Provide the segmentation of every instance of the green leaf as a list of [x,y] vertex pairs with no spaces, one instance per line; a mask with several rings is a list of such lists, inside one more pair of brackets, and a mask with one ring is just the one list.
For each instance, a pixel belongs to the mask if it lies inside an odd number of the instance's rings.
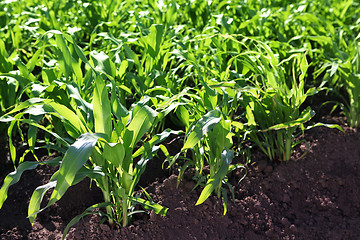
[[209,138],[213,140],[210,142],[211,150],[214,154],[215,156],[219,156],[219,159],[221,153],[224,148],[224,147],[231,148],[233,144],[232,139],[233,134],[232,134],[230,130],[231,126],[231,122],[229,121],[225,121],[224,119],[220,119],[222,120],[214,127],[213,131],[212,131],[208,133],[209,137]]
[[226,148],[225,148],[222,153],[221,165],[219,169],[212,178],[209,179],[206,184],[196,204],[197,205],[202,204],[211,194],[219,185],[228,172],[229,167],[232,161],[234,153],[235,152]]
[[62,34],[56,34],[55,39],[56,37],[56,43],[58,48],[59,56],[58,63],[59,61],[59,66],[61,69],[64,74],[65,72],[66,77],[69,78],[72,74],[73,70],[72,65],[72,57],[69,49],[65,41],[64,34],[60,33]]
[[239,130],[243,130],[245,128],[244,124],[236,121],[232,121],[231,124],[233,126],[237,129]]
[[163,216],[166,216],[166,214],[168,210],[169,209],[158,204],[151,202],[150,201],[135,197],[129,196],[129,200],[134,203],[142,206],[146,209],[148,210],[152,210],[157,214],[159,214]]
[[[30,125],[28,131],[28,145],[31,150],[34,150],[38,128],[33,125]],[[34,116],[30,115],[30,118],[36,122],[39,122],[41,120],[42,116]],[[34,157],[37,159],[36,155],[34,153]]]
[[262,132],[265,132],[270,130],[274,130],[285,129],[300,125],[310,120],[315,114],[315,113],[309,106],[307,109],[303,111],[301,115],[296,120],[290,121],[285,123],[277,124],[268,128],[269,129],[262,130]]
[[135,115],[132,119],[130,123],[127,127],[124,134],[123,138],[126,149],[130,148],[132,149],[135,145],[141,138],[150,128],[151,127],[154,120],[158,113],[146,105],[144,105],[141,109],[137,111]]
[[344,131],[338,124],[329,124],[321,123],[317,123],[315,124],[314,124],[310,126],[309,126],[304,130],[308,130],[312,128],[321,126],[329,128],[333,128],[331,129],[335,128],[341,131],[341,132],[345,132]]
[[39,164],[39,162],[27,162],[29,161],[21,163],[15,171],[8,174],[5,179],[3,184],[0,190],[0,209],[2,208],[3,204],[7,198],[7,195],[9,187],[17,183],[20,179],[24,171],[31,170],[35,169]]
[[69,127],[72,129],[67,129],[69,134],[73,137],[76,138],[83,133],[89,132],[87,128],[76,113],[65,106],[61,104],[55,102],[51,100],[46,100],[43,101],[49,106],[50,106],[58,113],[59,117],[69,124]]
[[78,215],[69,222],[66,227],[63,233],[62,239],[66,239],[65,238],[70,228],[78,222],[84,217],[91,214],[93,214],[97,213],[92,211],[99,208],[105,208],[103,207],[111,206],[111,203],[107,202],[105,202],[101,203],[95,204],[88,208],[82,213]]
[[28,214],[30,223],[33,224],[35,219],[37,215],[33,213],[35,213],[38,212],[40,208],[40,205],[46,192],[50,189],[55,187],[57,183],[57,176],[58,172],[57,171],[55,176],[55,174],[53,175],[51,180],[47,184],[37,187],[34,191],[30,199],[29,205],[28,208]]
[[149,52],[151,56],[151,57],[155,58],[158,54],[160,50],[161,43],[163,38],[164,29],[163,25],[159,24],[155,24],[150,27],[150,33],[146,38],[147,41],[149,45]]
[[[82,98],[78,88],[75,83],[68,83],[70,84],[66,84],[66,88],[69,94],[69,97],[74,99],[77,103],[77,106],[86,113],[90,115],[92,115],[93,110],[91,104],[87,102]],[[89,116],[89,118],[91,117],[93,116]]]
[[[32,194],[28,208],[28,214],[31,225],[34,221],[40,208],[41,203],[46,192],[50,189],[56,187],[59,171],[58,171],[53,174],[53,175],[48,183],[44,185],[37,187]],[[105,175],[100,167],[95,167],[94,169],[90,169],[83,167],[76,173],[76,175],[73,184],[74,185],[80,182],[86,177],[88,177],[92,179],[98,179],[104,176],[106,176]]]
[[[163,133],[157,134],[150,139],[147,143],[151,146],[157,145],[158,144],[165,140],[170,134],[178,135],[179,134],[183,132],[181,131],[174,131],[170,129],[167,129],[162,132]],[[139,156],[144,153],[145,149],[145,146],[141,146],[133,155],[132,157],[135,158]]]
[[141,176],[145,170],[147,162],[153,158],[153,157],[160,148],[161,147],[156,145],[154,146],[149,144],[149,142],[147,142],[144,144],[145,148],[145,152],[141,158],[136,164],[135,168],[133,172],[133,176],[131,184],[128,190],[129,190],[130,193],[133,192],[136,186],[136,185],[139,181]]
[[205,134],[211,130],[220,122],[221,118],[221,112],[218,110],[212,110],[206,114],[199,120],[195,126],[191,131],[182,149],[182,151],[193,147],[199,142]]
[[189,113],[185,106],[179,106],[176,111],[176,114],[179,119],[183,125],[187,128],[189,127]]
[[222,199],[224,210],[223,216],[225,216],[227,212],[227,204],[228,200],[227,197],[227,193],[226,189],[223,188],[221,189]]
[[99,53],[95,51],[92,51],[90,54],[92,59],[94,63],[95,69],[96,70],[107,75],[110,79],[114,78],[116,74],[116,70],[115,65],[105,53],[101,52]]
[[[39,123],[32,121],[34,120],[26,119],[15,119],[13,120],[20,121],[23,123],[25,123],[36,127],[43,130],[48,133],[52,135],[53,136],[65,146],[69,146],[69,144],[65,139],[61,137],[56,133],[48,129],[42,125],[38,124]],[[14,121],[13,123],[15,123]],[[10,141],[9,142],[10,144]]]
[[113,113],[118,120],[121,120],[127,117],[129,114],[128,110],[122,105],[117,95],[116,89],[116,85],[115,81],[112,81],[111,100],[111,108]]
[[47,207],[51,205],[60,199],[65,193],[69,187],[73,185],[74,180],[77,173],[80,169],[88,160],[95,146],[97,141],[103,135],[96,134],[84,133],[72,144],[66,152],[59,170],[58,180],[55,188],[51,196]]
[[118,69],[118,73],[117,73],[120,77],[121,78],[125,75],[128,67],[128,63],[129,64],[127,60],[123,60],[120,65],[120,68]]
[[333,39],[332,41],[331,37],[323,36],[306,36],[307,39],[317,42],[327,44],[331,44],[329,45],[333,44]]
[[11,121],[11,117],[4,117],[9,115],[22,110],[25,109],[29,108],[29,107],[38,103],[43,102],[44,99],[38,98],[33,98],[29,99],[24,102],[22,102],[18,105],[12,110],[6,114],[0,117],[0,121],[6,122]]
[[8,78],[12,78],[19,82],[21,86],[25,86],[31,83],[31,80],[28,79],[22,76],[10,73],[1,73],[0,76],[0,78],[4,77]]
[[122,143],[105,143],[103,153],[104,158],[106,159],[114,165],[117,169],[121,167],[125,155],[125,151],[124,147]]
[[108,92],[105,85],[104,80],[103,81],[99,75],[96,79],[94,92],[92,104],[93,104],[93,112],[95,123],[95,132],[99,133],[103,133],[108,137],[104,138],[109,141],[111,137],[112,131],[111,107],[110,102],[108,96]]
[[123,47],[127,57],[129,57],[127,58],[133,60],[136,66],[138,71],[139,71],[139,76],[142,76],[143,74],[143,69],[142,65],[141,65],[138,57],[135,52],[133,52],[129,46],[125,44],[124,43]]

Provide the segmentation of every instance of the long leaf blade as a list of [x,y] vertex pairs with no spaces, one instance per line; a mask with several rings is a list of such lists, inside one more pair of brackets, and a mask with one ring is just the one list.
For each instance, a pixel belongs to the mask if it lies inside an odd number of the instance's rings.
[[109,140],[111,136],[112,128],[111,111],[111,107],[110,102],[108,97],[108,93],[105,84],[105,83],[99,76],[96,78],[95,85],[94,94],[92,103],[93,105],[93,111],[95,123],[95,132],[99,133],[103,133],[108,137],[105,139]]
[[73,184],[76,174],[80,169],[88,160],[95,146],[97,141],[101,136],[98,134],[93,134],[85,133],[80,136],[69,148],[66,153],[60,166],[58,178],[56,186],[50,198],[49,202],[47,206],[51,205],[60,199],[65,193],[69,187]]
[[39,162],[22,162],[24,163],[20,164],[16,170],[7,175],[2,186],[0,190],[0,209],[1,209],[4,203],[7,198],[7,195],[9,187],[17,183],[20,179],[24,171],[31,170],[35,169],[39,164]]
[[217,187],[218,187],[222,180],[226,175],[228,172],[229,167],[232,161],[234,153],[235,152],[226,148],[225,148],[222,153],[222,163],[219,169],[213,177],[208,180],[196,204],[197,205],[202,204],[211,194],[215,189]]
[[155,210],[153,211],[157,214],[163,215],[161,216],[166,216],[166,214],[168,210],[168,208],[152,202],[150,201],[135,197],[133,197],[129,196],[129,200],[134,203],[138,204],[142,206],[146,209],[149,210]]
[[149,107],[145,105],[139,110],[138,110],[130,123],[126,129],[124,135],[123,140],[124,138],[124,145],[129,148],[133,148],[135,145],[141,138],[150,128],[151,127],[154,120],[158,113]]
[[202,138],[206,133],[210,131],[219,123],[221,119],[220,115],[221,115],[220,111],[216,110],[212,110],[203,116],[197,123],[189,135],[182,149],[183,150],[191,148],[195,146]]
[[300,125],[310,120],[315,114],[316,113],[309,108],[305,109],[302,114],[296,120],[290,121],[285,123],[277,124],[268,128],[269,129],[261,130],[264,132],[270,130],[274,130],[285,129]]
[[88,208],[82,213],[73,218],[67,225],[63,233],[62,239],[66,239],[65,238],[70,228],[78,222],[79,222],[81,218],[85,217],[87,215],[93,214],[97,213],[92,211],[99,208],[103,208],[111,205],[112,204],[108,202],[105,202],[101,203],[95,204]]

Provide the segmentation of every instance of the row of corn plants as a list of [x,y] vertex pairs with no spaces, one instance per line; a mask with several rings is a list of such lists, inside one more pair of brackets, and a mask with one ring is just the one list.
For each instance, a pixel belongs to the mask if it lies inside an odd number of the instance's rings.
[[[315,112],[307,103],[322,91],[339,97],[327,102],[341,108],[350,126],[359,128],[360,116],[360,85],[359,4],[354,1],[237,1],[129,0],[73,1],[63,2],[30,0],[26,1],[5,1],[0,3],[0,132],[6,132],[15,171],[7,175],[0,190],[0,212],[10,187],[18,182],[23,172],[45,164],[55,165],[59,167],[47,184],[36,188],[30,200],[28,212],[30,222],[34,223],[37,214],[57,202],[69,188],[87,177],[93,180],[103,193],[103,202],[92,206],[71,221],[64,231],[64,238],[70,227],[86,215],[96,212],[107,219],[111,226],[127,226],[138,204],[145,210],[151,210],[166,216],[167,208],[153,202],[148,193],[137,194],[138,183],[147,163],[161,151],[165,157],[163,166],[177,166],[180,182],[184,173],[190,168],[194,169],[193,179],[202,190],[196,204],[201,204],[213,193],[222,200],[225,214],[229,195],[233,190],[226,177],[232,171],[242,171],[246,174],[246,164],[251,158],[250,151],[241,147],[245,143],[263,152],[270,161],[289,161],[294,147],[302,140],[298,138],[306,129],[321,125],[342,129],[338,126],[311,122]],[[172,157],[162,141],[176,136],[183,138],[183,147]],[[39,148],[46,148],[49,154],[56,152],[57,158],[40,162],[35,150]],[[53,192],[44,208],[40,207],[48,190]],[[26,149],[19,155],[19,138]],[[25,161],[27,154],[32,154],[37,161]],[[239,163],[238,158],[245,155],[248,161]]]

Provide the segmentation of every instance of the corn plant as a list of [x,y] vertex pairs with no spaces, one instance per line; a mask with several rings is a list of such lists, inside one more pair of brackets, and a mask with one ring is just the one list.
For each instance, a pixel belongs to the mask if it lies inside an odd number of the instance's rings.
[[340,76],[341,80],[340,80],[345,88],[348,95],[348,99],[342,109],[344,110],[345,115],[348,122],[351,127],[360,127],[360,42],[354,43],[353,51],[351,51],[349,59],[345,62],[340,64],[339,67]]
[[247,124],[250,137],[265,154],[272,160],[288,161],[292,155],[292,150],[296,143],[294,142],[297,128],[302,127],[305,122],[309,121],[314,114],[310,107],[307,108],[301,112],[300,108],[307,97],[316,93],[316,89],[310,89],[305,92],[305,83],[304,81],[308,65],[304,55],[294,55],[287,59],[296,58],[293,62],[293,79],[289,83],[284,74],[284,70],[271,50],[266,44],[261,44],[265,53],[260,53],[254,57],[256,66],[251,63],[252,59],[246,57],[246,65],[250,67],[245,71],[255,71],[253,78],[254,84],[259,88],[256,90],[252,90],[245,94]]
[[360,91],[359,93],[360,85],[360,42],[355,41],[351,44],[347,45],[345,41],[341,43],[345,45],[348,53],[344,52],[343,56],[337,56],[337,57],[326,61],[322,67],[317,73],[318,74],[325,72],[323,84],[328,86],[323,88],[336,94],[343,101],[330,101],[335,104],[334,109],[339,105],[344,113],[349,126],[355,128],[360,127]]
[[[231,165],[235,151],[229,149],[233,147],[232,136],[234,135],[231,131],[232,125],[230,120],[225,120],[221,112],[217,109],[207,112],[201,119],[192,123],[187,131],[184,145],[181,151],[186,152],[190,150],[192,154],[192,159],[189,159],[182,167],[180,171],[179,179],[181,179],[182,175],[187,168],[194,165],[196,173],[193,179],[197,180],[197,185],[203,185],[204,187],[196,204],[197,205],[202,204],[214,191],[218,198],[222,198],[224,209],[224,216],[227,211],[227,193],[223,186],[224,184],[228,186],[232,193],[232,187],[227,181],[227,174],[238,168],[245,168],[242,164]],[[203,170],[208,166],[209,173],[205,170]]]
[[[87,176],[94,180],[103,193],[104,203],[98,206],[106,206],[106,215],[110,225],[118,224],[123,226],[127,225],[136,204],[140,204],[146,209],[151,209],[160,214],[165,215],[168,209],[150,201],[134,196],[135,187],[148,162],[159,148],[158,144],[173,132],[168,130],[143,143],[143,146],[134,153],[134,148],[138,146],[146,132],[150,129],[158,113],[146,105],[138,104],[129,112],[121,105],[116,95],[116,88],[114,83],[111,92],[111,100],[108,99],[108,92],[103,80],[99,76],[96,80],[91,108],[87,110],[92,111],[93,121],[88,121],[84,119],[80,109],[70,109],[50,99],[31,99],[21,104],[6,115],[2,117],[2,121],[18,121],[27,123],[49,132],[67,148],[59,169],[52,177],[49,183],[39,187],[35,190],[30,200],[28,213],[30,222],[33,223],[36,215],[56,202],[64,195],[68,188]],[[23,171],[33,169],[38,165],[47,163],[33,162],[25,162],[20,164],[16,171],[7,176],[1,189],[1,207],[7,196],[8,188],[18,181]],[[65,137],[47,129],[31,119],[24,118],[25,114],[43,116],[60,119],[66,131]],[[55,188],[46,207],[40,210],[40,205],[46,191]],[[77,139],[72,143],[67,141],[67,135]],[[133,158],[138,156],[142,158],[135,163]],[[68,227],[76,222],[80,217],[76,217]],[[13,118],[9,116],[16,113]],[[68,229],[64,233],[64,238]]]
[[[196,71],[194,75],[202,86],[195,94],[187,94],[186,96],[192,99],[185,105],[178,107],[175,111],[180,122],[185,126],[186,132],[184,145],[181,150],[170,162],[170,167],[179,158],[185,159],[185,163],[182,166],[179,173],[179,182],[187,168],[192,167],[196,168],[194,178],[197,182],[196,186],[200,185],[205,186],[196,204],[197,205],[202,204],[213,192],[223,200],[224,214],[227,212],[227,192],[222,185],[227,185],[232,192],[232,187],[227,181],[227,174],[232,171],[238,168],[245,168],[240,164],[231,165],[234,156],[232,136],[233,137],[231,117],[236,110],[237,96],[236,92],[231,87],[231,82],[227,85],[223,83],[209,80],[206,72],[191,53],[188,53],[184,55],[188,62]],[[182,152],[186,156],[186,152],[190,152],[191,159],[181,156]],[[218,108],[221,107],[222,111]]]

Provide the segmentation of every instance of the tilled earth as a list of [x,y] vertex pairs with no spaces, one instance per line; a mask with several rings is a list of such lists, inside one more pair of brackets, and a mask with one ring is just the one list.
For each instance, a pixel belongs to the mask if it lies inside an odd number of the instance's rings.
[[[312,129],[305,133],[305,139],[308,144],[302,143],[297,147],[293,158],[288,163],[270,164],[261,153],[254,153],[254,163],[247,166],[248,172],[244,180],[238,183],[244,172],[233,172],[229,178],[234,187],[235,199],[229,200],[228,212],[224,217],[222,203],[215,197],[211,197],[199,206],[194,206],[201,191],[200,188],[191,191],[195,184],[189,177],[185,178],[177,189],[177,177],[159,169],[161,161],[156,159],[147,169],[148,173],[141,183],[156,202],[170,208],[166,217],[159,216],[153,213],[137,215],[129,227],[113,229],[106,224],[100,224],[101,218],[96,215],[87,216],[70,230],[67,239],[252,239],[360,239],[360,133],[341,124],[346,132],[320,127]],[[70,189],[63,199],[53,206],[39,214],[34,226],[31,226],[26,217],[28,203],[33,190],[48,180],[55,169],[50,167],[42,167],[35,171],[25,173],[21,181],[9,189],[9,197],[0,211],[0,239],[61,239],[62,232],[70,220],[91,205],[103,201],[100,191],[94,186],[89,191],[90,181],[84,181]],[[1,184],[9,168],[0,170]],[[343,119],[334,119],[338,122],[343,122]],[[305,156],[301,157],[305,151],[309,151]]]

